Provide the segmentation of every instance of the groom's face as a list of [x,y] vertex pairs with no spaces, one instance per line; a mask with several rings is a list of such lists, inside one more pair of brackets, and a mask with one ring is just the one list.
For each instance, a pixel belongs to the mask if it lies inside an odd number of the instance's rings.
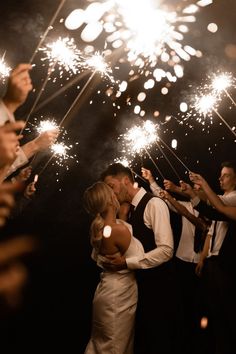
[[127,191],[126,187],[124,183],[124,178],[126,177],[118,176],[106,176],[104,180],[104,181],[107,185],[111,187],[115,194],[120,204],[126,201],[127,201]]

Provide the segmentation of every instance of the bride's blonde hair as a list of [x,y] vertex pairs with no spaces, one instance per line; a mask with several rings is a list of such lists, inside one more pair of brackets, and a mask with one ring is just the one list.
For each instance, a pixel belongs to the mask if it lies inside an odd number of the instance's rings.
[[108,207],[113,201],[113,197],[114,195],[112,189],[108,185],[103,182],[97,182],[85,190],[83,198],[84,198],[84,204],[85,208],[89,214],[91,214],[94,218],[90,227],[90,231],[91,243],[93,247],[98,248],[101,242],[102,236],[102,231],[105,225],[103,216],[106,211]]

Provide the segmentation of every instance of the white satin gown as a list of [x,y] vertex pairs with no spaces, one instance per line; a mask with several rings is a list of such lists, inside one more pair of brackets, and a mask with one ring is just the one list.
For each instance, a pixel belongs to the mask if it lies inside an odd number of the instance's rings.
[[[96,289],[93,301],[92,331],[90,340],[85,350],[85,354],[133,354],[134,325],[138,294],[134,271],[126,269],[125,270],[114,272],[103,271],[100,276],[100,281]],[[141,242],[132,236],[130,244],[124,256],[129,257],[143,255],[144,251]],[[129,229],[132,235],[132,226],[121,220],[117,220],[118,223],[124,223]],[[99,255],[97,255],[97,262],[99,265]]]

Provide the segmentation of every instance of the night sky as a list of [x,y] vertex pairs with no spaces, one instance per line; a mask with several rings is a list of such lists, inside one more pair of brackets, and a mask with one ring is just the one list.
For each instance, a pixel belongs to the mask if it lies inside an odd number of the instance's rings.
[[[170,147],[171,139],[177,139],[178,143],[176,153],[190,170],[202,173],[218,192],[217,180],[221,161],[235,159],[235,144],[233,135],[217,116],[213,114],[213,124],[208,128],[200,124],[192,116],[187,122],[183,121],[179,106],[181,102],[189,102],[194,89],[203,83],[209,74],[219,71],[235,74],[236,57],[235,22],[236,0],[215,0],[213,4],[204,8],[196,15],[197,22],[189,26],[191,30],[186,36],[186,42],[203,53],[202,59],[194,57],[189,61],[184,63],[184,77],[171,84],[166,80],[156,83],[152,89],[146,91],[146,101],[139,103],[145,114],[143,118],[134,113],[134,106],[138,104],[136,95],[144,91],[143,86],[147,78],[142,74],[129,81],[128,89],[119,97],[114,97],[118,85],[114,85],[111,96],[105,94],[111,85],[109,81],[96,74],[87,89],[65,123],[66,138],[73,146],[70,154],[77,156],[73,159],[68,159],[62,167],[58,166],[54,158],[40,176],[36,194],[32,202],[25,207],[21,215],[11,219],[4,232],[8,235],[20,233],[33,233],[40,241],[40,246],[36,255],[29,260],[30,281],[26,291],[25,301],[19,312],[9,317],[4,324],[2,330],[10,347],[12,337],[19,342],[19,346],[34,353],[38,351],[42,353],[55,352],[63,345],[67,346],[67,352],[73,352],[68,349],[76,346],[75,353],[83,353],[83,348],[88,340],[91,302],[98,277],[97,267],[90,261],[90,249],[88,235],[89,220],[82,206],[82,196],[84,189],[97,180],[102,170],[116,158],[121,157],[121,147],[119,137],[134,125],[149,119],[160,126],[162,138]],[[29,61],[39,41],[39,37],[44,33],[59,3],[54,0],[9,0],[1,4],[0,43],[0,58],[6,51],[5,58],[9,66],[13,67],[19,63]],[[66,113],[81,89],[87,82],[91,74],[87,72],[81,80],[33,114],[29,121],[29,130],[24,132],[24,143],[33,138],[36,133],[33,126],[34,122],[46,117],[53,117],[58,123]],[[59,36],[68,36],[73,37],[78,47],[83,51],[85,44],[81,39],[81,29],[70,31],[66,29],[61,19],[65,19],[74,8],[87,8],[88,1],[68,0],[61,11],[47,39],[53,39]],[[35,58],[31,76],[36,91],[30,94],[27,101],[16,113],[16,118],[25,118],[31,109],[38,91],[44,81],[47,69],[38,52]],[[62,79],[50,80],[41,98],[41,103],[74,78],[64,74]],[[164,157],[154,147],[149,151],[166,177],[177,182],[176,177]],[[219,112],[230,126],[234,126],[236,109],[225,96],[220,104]],[[130,64],[117,61],[113,66],[113,73],[116,80],[129,80]],[[158,173],[148,156],[135,156],[131,166],[138,174],[142,163],[158,177]],[[40,173],[50,157],[50,152],[38,155],[32,163],[33,173]],[[167,150],[166,153],[182,179],[186,179],[183,167]],[[92,44],[95,50],[102,50],[104,46],[104,36],[102,35]],[[42,345],[32,349],[26,338],[27,334]],[[215,34],[207,30],[208,23],[217,23],[218,30]],[[181,1],[167,0],[167,4],[175,8]],[[45,349],[46,338],[55,350]],[[236,88],[230,88],[230,94],[236,99]],[[163,86],[168,88],[167,96],[160,93]],[[172,116],[170,121],[165,120],[167,116]],[[196,1],[182,1],[190,4]],[[138,181],[145,187],[144,181]],[[0,91],[4,91],[3,83]],[[158,111],[158,116],[153,115]]]

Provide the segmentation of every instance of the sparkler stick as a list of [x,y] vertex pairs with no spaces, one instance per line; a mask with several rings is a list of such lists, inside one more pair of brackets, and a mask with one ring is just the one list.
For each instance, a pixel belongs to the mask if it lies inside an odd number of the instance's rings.
[[136,172],[131,168],[129,167],[132,173],[138,177],[139,178],[146,183],[148,183],[145,179]]
[[36,112],[41,109],[50,102],[64,92],[72,86],[82,79],[83,79],[83,77],[87,75],[88,71],[84,71],[84,72],[77,76],[72,80],[70,81],[60,89],[58,90],[52,95],[39,104],[34,110],[34,112]]
[[26,118],[25,123],[25,127],[21,130],[20,134],[22,134],[22,132],[25,128],[29,120],[29,119],[34,111],[34,110],[42,95],[43,91],[44,91],[49,79],[51,75],[54,70],[56,63],[55,61],[51,68],[49,68],[48,73],[42,85],[40,90],[39,91],[38,95],[37,95],[32,107]]
[[[95,69],[94,70],[90,76],[86,83],[81,90],[64,116],[60,122],[58,127],[61,127],[68,118],[70,114],[80,100],[83,95],[97,73],[97,72],[101,72],[101,74],[107,77],[109,77],[110,80],[113,79],[109,74],[111,70],[104,61],[103,61],[101,56],[98,53],[92,57],[87,61],[88,67],[92,67]],[[52,159],[55,154],[55,152],[50,158],[43,168],[41,172],[41,173],[45,170],[49,163]]]
[[[73,102],[69,109],[64,116],[59,124],[59,127],[63,126],[62,125],[68,117],[71,112],[76,105],[79,100],[82,96],[86,89],[89,85],[96,73],[96,69],[91,75],[84,86],[83,87],[79,93],[76,98]],[[54,152],[47,162],[45,164],[42,169],[39,173],[40,176],[45,170],[53,158],[55,156],[56,152]]]
[[62,125],[68,117],[71,112],[84,93],[87,88],[94,77],[97,71],[95,70],[90,76],[86,83],[81,90],[73,102],[69,109],[64,116],[59,124],[59,127],[63,126]]
[[59,13],[66,1],[67,0],[61,0],[60,4],[59,5],[50,22],[42,37],[37,46],[29,62],[32,63],[34,59],[36,54],[37,54],[38,50],[41,46],[47,36],[48,33],[55,21]]
[[53,153],[53,154],[48,160],[45,164],[42,169],[38,174],[39,177],[44,171],[47,167],[55,155],[55,153]]
[[231,132],[236,138],[236,132],[234,132],[230,126],[218,111],[214,108],[211,109],[217,114],[217,115],[226,126]]
[[[217,96],[213,95],[202,95],[201,97],[197,99],[195,106],[195,108],[199,113],[204,115],[204,118],[207,114],[211,114],[212,110],[216,114],[231,132],[236,138],[236,134],[230,126],[218,111],[216,107],[219,99]],[[220,90],[223,91],[226,89],[224,88]]]
[[[54,99],[64,92],[69,88],[75,84],[82,79],[87,75],[89,71],[87,70],[81,73],[72,80],[70,81],[60,89],[58,90],[52,95],[39,104],[35,109],[34,112],[36,112],[42,108],[52,100]],[[107,56],[110,57],[112,62],[116,61],[121,52],[122,52],[123,46],[122,47],[122,48],[117,49],[114,51],[113,52],[111,56]]]
[[236,106],[236,102],[234,101],[232,97],[225,88],[224,91],[228,98],[230,99],[234,106]]
[[166,155],[161,147],[158,143],[157,141],[156,143],[158,148],[165,158],[171,168],[175,174],[177,176],[178,180],[182,180],[181,179],[178,173],[171,163],[167,156]]
[[150,154],[147,150],[148,149],[144,148],[145,151],[156,168],[158,172],[161,176],[163,179],[164,181],[165,178],[161,171],[155,162]]
[[189,173],[190,171],[190,170],[183,162],[174,152],[173,150],[172,152],[172,150],[159,136],[159,138],[162,143],[175,157],[183,166]]

